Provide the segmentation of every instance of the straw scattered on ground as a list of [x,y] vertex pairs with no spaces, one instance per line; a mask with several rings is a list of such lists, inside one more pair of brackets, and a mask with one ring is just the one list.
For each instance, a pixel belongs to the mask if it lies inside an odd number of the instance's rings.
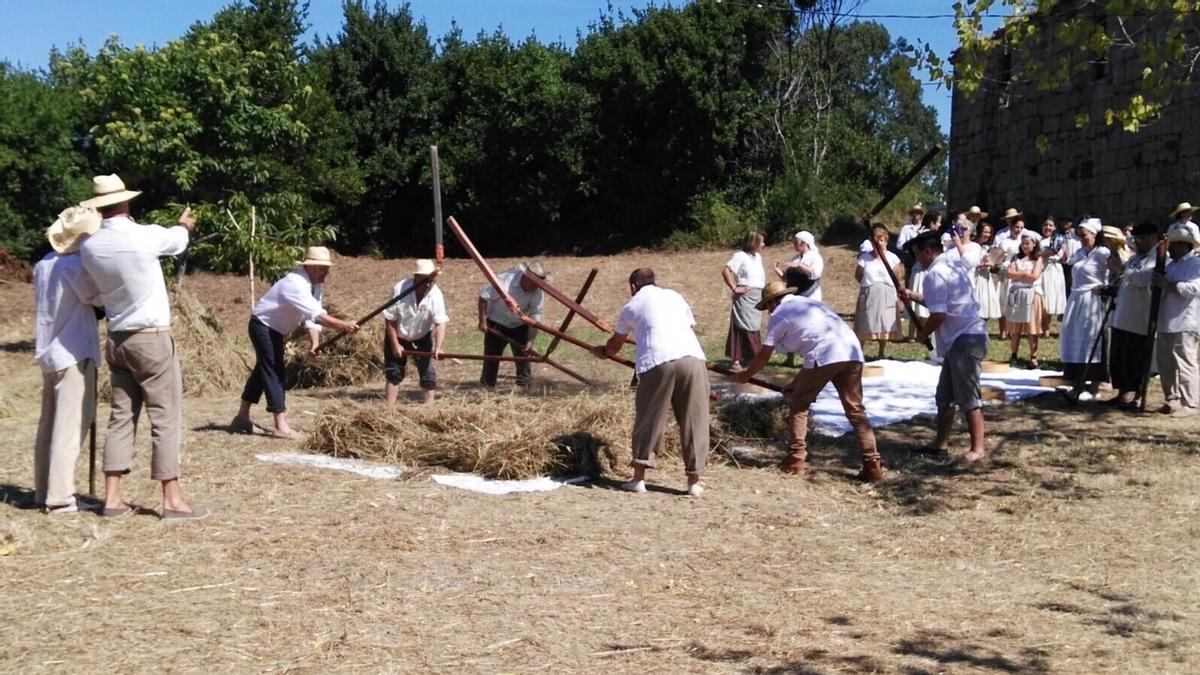
[[[381,376],[383,365],[382,347],[383,341],[382,322],[378,321],[364,325],[358,333],[345,335],[329,348],[321,350],[315,357],[308,354],[310,345],[306,330],[302,326],[290,336],[286,352],[286,382],[288,388],[312,388],[354,386],[367,383]],[[343,319],[359,316],[357,309],[343,310],[332,303],[326,303],[325,309],[332,316]],[[331,340],[338,332],[327,328],[323,330],[322,340]]]

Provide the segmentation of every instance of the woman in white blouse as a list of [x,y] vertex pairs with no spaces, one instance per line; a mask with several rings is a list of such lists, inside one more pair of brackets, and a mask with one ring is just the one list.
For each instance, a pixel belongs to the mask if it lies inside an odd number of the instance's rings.
[[731,370],[738,372],[752,360],[761,346],[761,336],[762,312],[756,308],[765,284],[765,273],[760,252],[765,244],[764,232],[752,231],[745,236],[739,248],[722,269],[722,278],[733,295],[729,330],[724,354],[731,360]]
[[[793,238],[794,256],[787,263],[775,263],[772,270],[790,287],[803,288],[797,294],[822,302],[820,279],[823,272],[824,263],[816,244],[814,235],[807,231],[798,231]],[[789,352],[784,367],[795,367],[795,355]]]
[[1037,357],[1041,304],[1036,286],[1043,273],[1043,259],[1039,254],[1034,232],[1022,232],[1017,253],[1007,267],[1008,290],[1005,302],[1005,315],[1008,331],[1011,337],[1011,362],[1017,362],[1021,335],[1027,336],[1030,355],[1029,366],[1036,369],[1039,365]]
[[1071,258],[1072,280],[1071,290],[1067,299],[1060,338],[1060,354],[1064,367],[1064,377],[1072,382],[1093,381],[1092,390],[1081,395],[1081,400],[1091,400],[1100,381],[1105,379],[1101,349],[1092,352],[1092,347],[1101,331],[1106,304],[1100,293],[1108,279],[1108,259],[1112,253],[1108,247],[1097,245],[1102,226],[1098,218],[1087,218],[1075,228],[1081,246]]
[[[897,280],[902,279],[903,271],[899,257],[886,249],[889,237],[886,227],[878,223],[872,227],[871,238],[862,244],[854,276],[861,283],[855,314],[855,331],[864,346],[868,340],[877,340],[879,344],[877,359],[884,359],[887,340],[899,338],[899,307],[897,299],[897,290],[886,270],[891,269]],[[874,243],[883,250],[885,259],[881,260],[877,255]]]
[[981,256],[975,270],[973,291],[980,311],[980,317],[986,321],[1003,317],[1000,297],[1000,269],[997,264],[997,259],[1003,255],[992,255],[992,249],[994,248],[993,227],[990,223],[979,223],[975,242],[980,246]]
[[1042,287],[1043,307],[1041,333],[1042,337],[1049,337],[1053,317],[1062,315],[1065,309],[1066,297],[1066,282],[1063,267],[1068,255],[1065,235],[1058,233],[1054,217],[1047,217],[1042,225],[1043,238],[1039,245],[1044,265],[1042,279]]

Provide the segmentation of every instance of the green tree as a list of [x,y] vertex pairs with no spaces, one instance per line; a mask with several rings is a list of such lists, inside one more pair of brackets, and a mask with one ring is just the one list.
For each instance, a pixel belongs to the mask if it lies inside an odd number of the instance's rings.
[[83,156],[72,146],[72,132],[78,112],[77,103],[67,92],[57,90],[33,73],[16,70],[7,63],[0,61],[0,245],[14,255],[27,257],[46,248],[44,231],[64,208],[86,197],[89,185],[85,175]]

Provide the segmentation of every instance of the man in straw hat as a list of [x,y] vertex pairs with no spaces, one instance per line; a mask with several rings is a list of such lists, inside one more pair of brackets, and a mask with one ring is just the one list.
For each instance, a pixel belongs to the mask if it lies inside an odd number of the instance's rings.
[[908,241],[914,238],[921,232],[923,219],[926,212],[925,207],[919,203],[910,207],[908,214],[911,220],[902,225],[897,236],[896,245],[897,249],[904,251]]
[[[442,291],[431,280],[437,271],[433,260],[419,258],[416,262],[413,276],[398,283],[392,291],[392,298],[408,293],[402,300],[388,307],[383,313],[386,334],[384,348],[385,397],[390,406],[396,403],[400,384],[405,377],[407,361],[406,350],[432,353],[440,359],[447,324],[449,320]],[[437,372],[430,357],[416,357],[415,361],[424,403],[433,402],[437,383]],[[416,291],[408,292],[416,284]]]
[[[500,284],[515,302],[512,307],[490,284],[482,287],[479,293],[477,305],[479,329],[484,332],[484,355],[501,356],[507,345],[514,355],[525,355],[532,349],[537,330],[523,322],[518,312],[540,321],[544,305],[544,293],[538,286],[524,276],[525,271],[545,281],[549,276],[539,261],[533,260],[506,270],[497,276]],[[499,361],[487,360],[482,364],[481,383],[490,388],[496,385],[499,368]],[[524,386],[531,382],[532,368],[528,361],[515,362],[517,384]],[[520,350],[516,344],[524,345]]]
[[1192,222],[1191,218],[1195,209],[1189,202],[1181,202],[1171,211],[1171,217],[1175,219],[1175,222],[1184,225]]
[[272,434],[280,438],[295,439],[301,437],[290,426],[286,415],[284,350],[288,335],[302,324],[306,326],[310,339],[310,356],[315,356],[320,343],[321,326],[327,326],[343,332],[353,333],[359,329],[357,323],[330,316],[322,306],[323,284],[333,264],[329,249],[321,246],[309,246],[303,260],[296,262],[297,267],[274,284],[255,305],[248,326],[249,337],[256,356],[256,363],[243,388],[239,410],[231,423],[231,430],[238,433],[253,433],[255,428],[251,418],[251,408],[266,394],[267,410],[273,414],[274,427]]
[[110,367],[112,389],[111,412],[104,448],[105,500],[102,515],[112,517],[133,513],[134,508],[121,499],[120,488],[122,477],[131,470],[135,454],[134,441],[137,421],[144,406],[151,424],[152,448],[151,478],[162,483],[163,506],[161,516],[165,520],[199,519],[208,515],[207,509],[189,506],[179,486],[182,424],[182,385],[180,365],[171,330],[170,306],[159,258],[184,252],[195,224],[189,207],[179,216],[176,226],[140,225],[131,218],[130,201],[141,193],[127,189],[117,174],[97,176],[93,180],[93,197],[80,205],[98,209],[103,218],[100,228],[79,246],[83,266],[97,285],[109,324],[105,358]]
[[1157,257],[1156,246],[1159,240],[1159,228],[1151,223],[1142,223],[1131,229],[1135,252],[1123,266],[1117,256],[1109,256],[1109,273],[1119,276],[1115,308],[1111,323],[1111,341],[1110,369],[1116,396],[1104,403],[1137,408],[1137,396],[1153,351],[1155,336],[1148,334],[1151,294],[1150,285]]
[[673,411],[679,430],[689,495],[698,496],[704,491],[698,480],[706,465],[709,447],[709,385],[704,353],[693,331],[695,322],[690,306],[678,292],[656,286],[654,271],[648,267],[633,270],[629,278],[630,299],[620,313],[613,334],[604,345],[598,345],[592,353],[601,359],[620,353],[628,335],[633,334],[636,344],[636,372],[638,376],[635,404],[636,412],[632,442],[634,474],[632,480],[621,485],[623,490],[640,493],[646,491],[645,472],[656,465],[655,459],[666,427],[668,410]]
[[1164,275],[1153,275],[1153,284],[1163,288],[1156,346],[1157,362],[1166,402],[1158,411],[1182,417],[1195,415],[1200,404],[1200,308],[1200,260],[1194,250],[1200,243],[1200,229],[1192,222],[1176,222],[1168,230],[1168,254],[1170,259]]
[[933,334],[937,353],[943,357],[940,376],[935,395],[937,410],[937,433],[934,444],[926,450],[939,453],[947,452],[953,423],[953,405],[964,414],[968,428],[972,448],[962,459],[972,462],[984,459],[986,452],[980,381],[981,364],[988,352],[988,339],[986,325],[980,317],[978,305],[975,300],[970,276],[956,257],[943,255],[942,233],[927,231],[910,243],[917,258],[928,270],[922,293],[904,291],[907,300],[923,303],[931,312],[918,338],[922,342]]
[[55,514],[79,512],[75,494],[75,464],[85,437],[95,415],[96,371],[99,358],[99,340],[94,306],[100,305],[99,291],[84,269],[77,253],[81,241],[100,227],[101,217],[94,209],[75,206],[64,210],[46,232],[52,250],[35,265],[33,273],[35,304],[35,358],[43,373],[43,396],[34,454],[34,484],[35,502]]
[[967,219],[972,223],[974,232],[978,232],[978,226],[989,214],[976,205],[972,205],[965,213]]
[[771,312],[763,345],[745,371],[734,378],[744,383],[768,363],[775,348],[804,355],[804,364],[785,391],[789,405],[789,454],[779,468],[788,474],[804,474],[806,466],[806,439],[809,408],[828,383],[834,385],[862,452],[863,466],[856,478],[873,483],[882,480],[884,471],[876,445],[876,439],[863,404],[862,375],[864,356],[856,335],[835,312],[823,303],[795,294],[796,289],[787,287],[780,281],[772,281],[767,286],[757,308]]

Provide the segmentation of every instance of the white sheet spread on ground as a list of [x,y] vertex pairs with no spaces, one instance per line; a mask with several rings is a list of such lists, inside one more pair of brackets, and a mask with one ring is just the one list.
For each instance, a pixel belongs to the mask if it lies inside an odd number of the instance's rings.
[[446,475],[432,475],[431,479],[440,485],[493,495],[501,495],[513,493],[541,492],[554,490],[564,485],[580,483],[588,480],[588,476],[558,477],[543,477],[525,480],[493,480],[475,474],[465,473],[455,473]]
[[[864,404],[873,427],[906,421],[919,415],[936,413],[934,398],[941,367],[927,362],[880,360],[869,365],[884,367],[884,376],[863,378]],[[981,373],[981,384],[1005,390],[1005,403],[1055,390],[1050,387],[1038,386],[1038,378],[1044,376],[1060,376],[1059,372],[1044,370],[1021,370],[1015,368],[1003,373]],[[810,409],[809,425],[812,429],[824,435],[838,436],[852,431],[835,390],[832,384],[826,386]],[[732,395],[753,398],[769,398],[781,396],[774,392],[759,394],[733,394],[731,389],[722,388],[721,395]],[[1001,404],[999,400],[984,403]]]
[[399,466],[370,464],[358,459],[336,458],[325,455],[290,452],[256,454],[254,458],[268,463],[343,471],[374,479],[395,480],[404,474],[404,468]]

